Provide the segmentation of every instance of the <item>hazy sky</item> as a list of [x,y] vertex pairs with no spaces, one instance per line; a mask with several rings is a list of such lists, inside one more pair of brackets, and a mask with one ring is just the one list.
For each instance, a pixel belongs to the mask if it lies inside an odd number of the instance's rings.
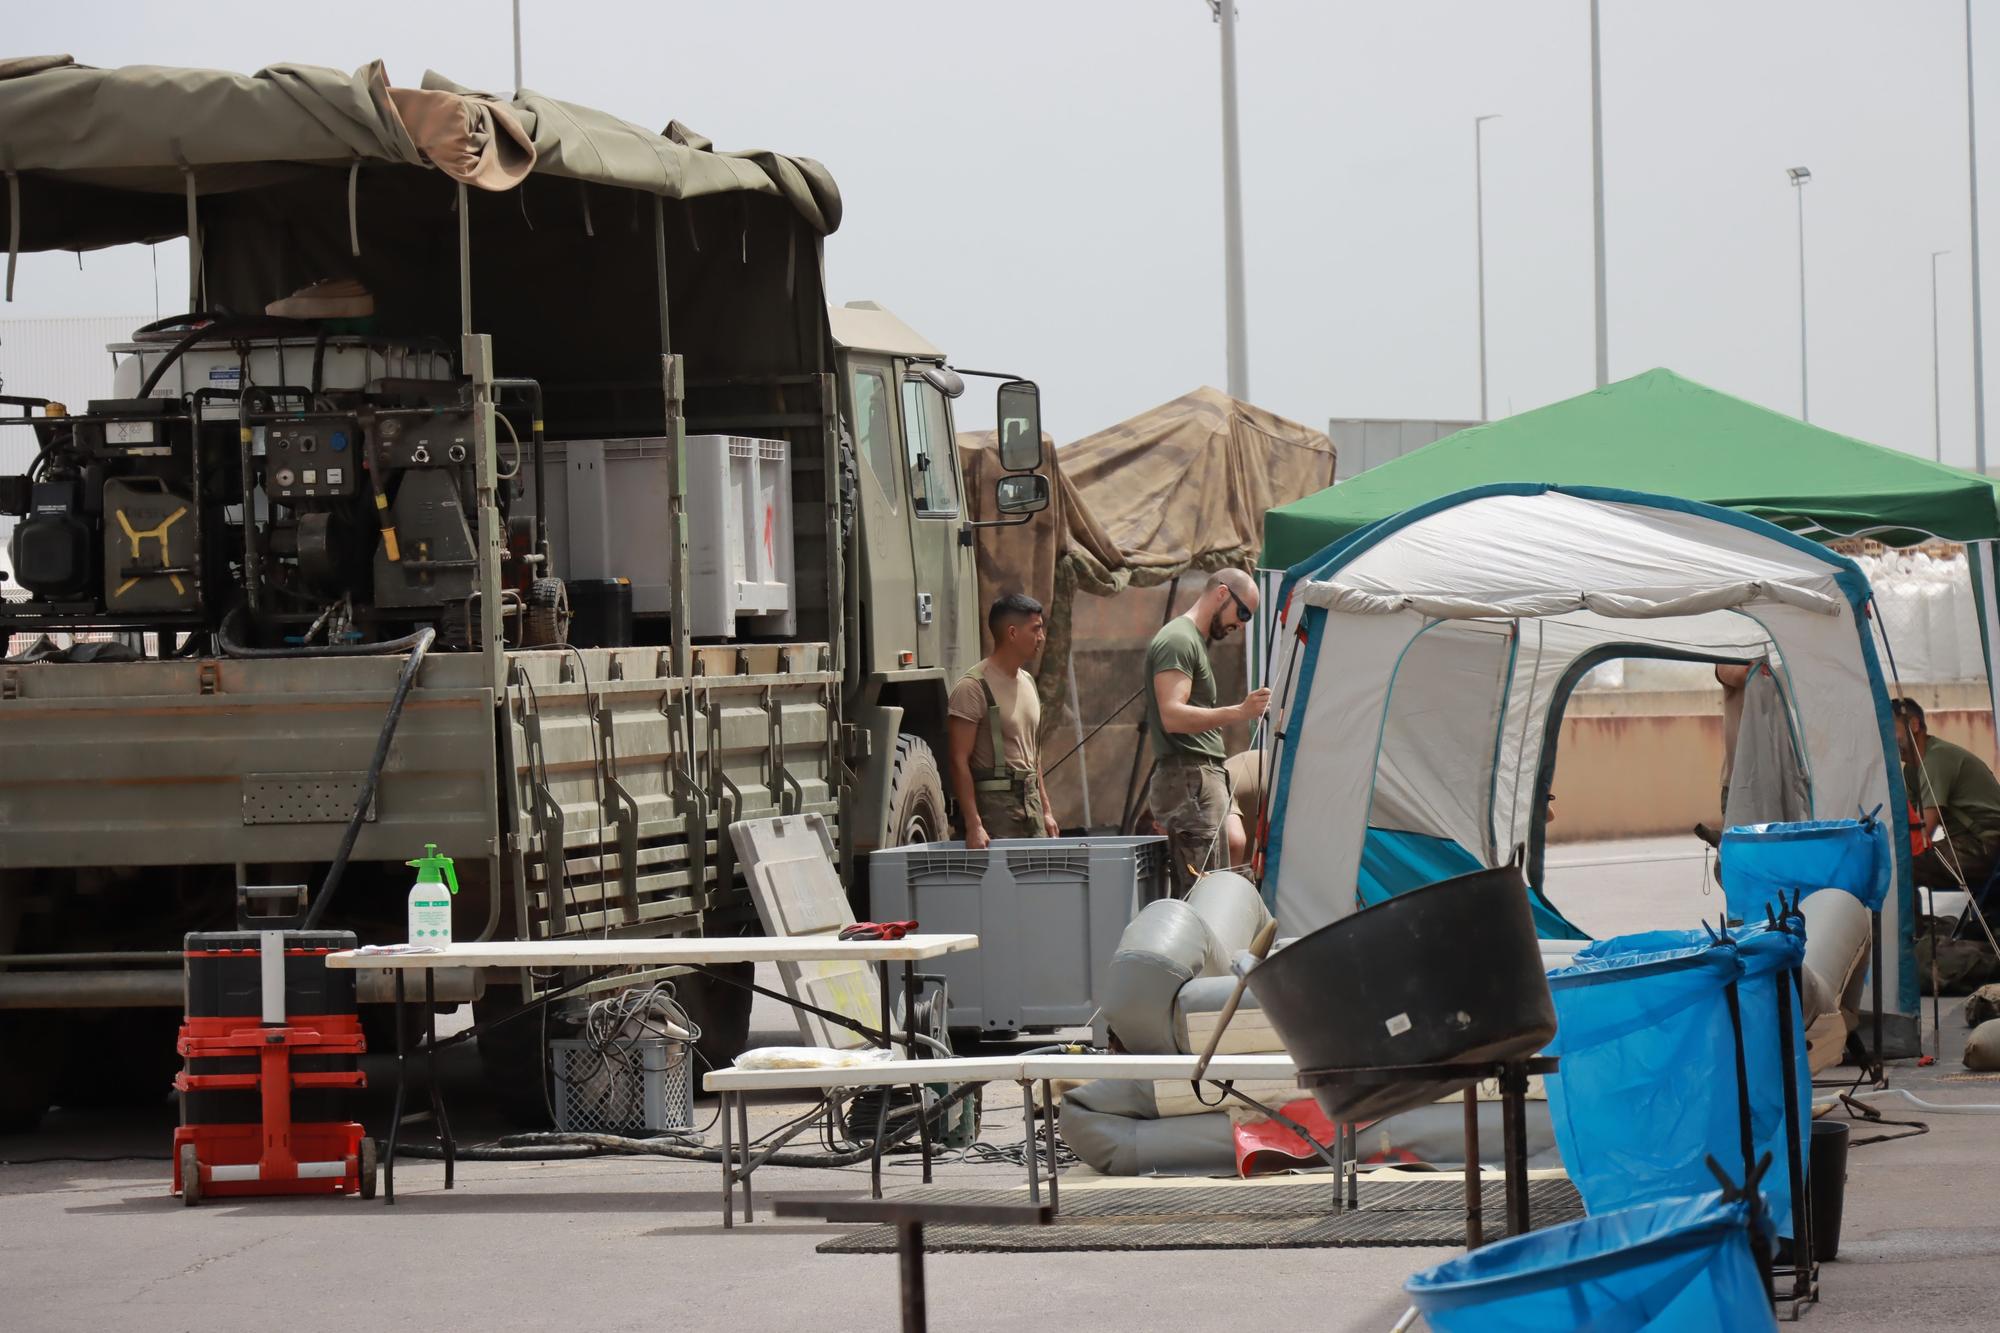
[[[970,366],[1017,371],[1042,381],[1047,428],[1069,441],[1202,383],[1223,383],[1217,31],[1202,0],[1100,0],[1094,3],[636,3],[523,0],[527,86],[658,128],[677,117],[729,148],[765,147],[821,158],[842,186],[847,219],[827,245],[830,295],[880,300]],[[1944,456],[1969,463],[1972,449],[1964,47],[1958,0],[1603,1],[1611,369],[1614,379],[1660,365],[1790,413],[1799,409],[1796,217],[1786,166],[1812,168],[1805,204],[1814,421],[1925,454],[1932,446],[1929,251],[1941,249]],[[1471,417],[1476,411],[1472,117],[1500,113],[1487,127],[1487,236],[1491,409],[1496,417],[1588,390],[1592,382],[1588,33],[1586,0],[1241,0],[1239,42],[1252,399],[1322,428],[1329,416]],[[179,64],[250,70],[284,60],[353,68],[379,56],[400,84],[433,67],[466,84],[503,89],[513,80],[508,3],[155,4],[70,1],[10,13],[10,53],[63,51],[90,65]],[[9,316],[151,310],[150,258],[110,254],[26,258]],[[2000,210],[2000,2],[1976,0],[1975,10],[1989,242]],[[161,248],[162,304],[175,306],[185,260]]]

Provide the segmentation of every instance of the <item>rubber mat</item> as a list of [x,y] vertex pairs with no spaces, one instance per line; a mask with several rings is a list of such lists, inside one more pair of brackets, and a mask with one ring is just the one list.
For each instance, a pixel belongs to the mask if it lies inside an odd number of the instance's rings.
[[[926,1251],[952,1253],[1445,1246],[1462,1248],[1465,1244],[1464,1187],[1461,1179],[1360,1184],[1360,1207],[1333,1213],[1331,1181],[1251,1188],[1206,1184],[1126,1190],[1111,1188],[1080,1190],[1060,1197],[1056,1220],[1048,1227],[955,1226],[931,1224],[923,1232]],[[1529,1182],[1531,1225],[1537,1229],[1583,1216],[1580,1197],[1569,1180],[1549,1179]],[[869,1225],[831,1238],[816,1247],[825,1254],[893,1253],[897,1247],[894,1227]],[[1020,1204],[1023,1192],[920,1189],[898,1195],[916,1201],[936,1203]],[[1503,1182],[1487,1181],[1482,1192],[1483,1231],[1489,1241],[1506,1234]]]

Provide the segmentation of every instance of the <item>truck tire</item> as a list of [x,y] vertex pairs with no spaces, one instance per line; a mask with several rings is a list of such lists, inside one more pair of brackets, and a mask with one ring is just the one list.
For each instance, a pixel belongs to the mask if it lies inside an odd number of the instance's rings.
[[552,1123],[553,1088],[543,1046],[543,1015],[537,1011],[488,1028],[505,1015],[521,1008],[519,987],[488,986],[485,994],[473,1003],[474,1020],[483,1028],[476,1041],[482,1072],[491,1101],[506,1119],[523,1129],[547,1129]]
[[[694,973],[675,979],[675,997],[702,1032],[696,1046],[699,1070],[728,1068],[748,1046],[753,993],[741,987]],[[730,976],[747,985],[754,980],[754,964],[715,964],[713,970]]]
[[51,1104],[61,1047],[48,1014],[42,1011],[0,1011],[0,1134],[29,1132],[37,1127]]
[[950,839],[951,835],[940,771],[930,746],[920,737],[904,734],[897,738],[887,797],[889,817],[885,847]]
[[68,1109],[160,1108],[172,1094],[174,1076],[181,1066],[175,1043],[182,1014],[174,1009],[147,1008],[122,1011],[71,1011],[61,1014],[67,1030],[68,1059],[52,1090],[54,1103]]

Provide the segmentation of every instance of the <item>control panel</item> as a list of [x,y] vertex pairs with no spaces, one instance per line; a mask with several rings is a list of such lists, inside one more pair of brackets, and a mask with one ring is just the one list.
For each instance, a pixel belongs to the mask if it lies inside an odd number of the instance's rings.
[[360,422],[351,416],[317,415],[272,422],[265,427],[265,491],[272,499],[291,500],[347,497],[356,493],[362,461]]

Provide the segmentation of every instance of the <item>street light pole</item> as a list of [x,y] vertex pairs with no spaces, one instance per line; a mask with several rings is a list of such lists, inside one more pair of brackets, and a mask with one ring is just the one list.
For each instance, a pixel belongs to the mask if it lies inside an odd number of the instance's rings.
[[1608,383],[1608,353],[1603,154],[1598,0],[1590,0],[1590,70],[1593,191],[1595,344],[1595,383],[1600,389]]
[[1797,195],[1798,207],[1799,305],[1800,333],[1801,419],[1809,422],[1807,339],[1807,317],[1805,251],[1803,223],[1803,188],[1811,179],[1811,172],[1802,166],[1787,169],[1788,176]]
[[1488,421],[1488,371],[1486,329],[1486,300],[1483,221],[1483,122],[1500,117],[1496,114],[1475,116],[1475,203],[1476,225],[1478,344],[1479,367],[1479,421]]
[[1938,273],[1937,259],[1952,252],[1946,250],[1931,252],[1931,290],[1933,337],[1933,402],[1934,424],[1934,460],[1941,462],[1941,406],[1939,356]]
[[517,97],[523,86],[521,24],[521,15],[520,0],[512,0],[512,22],[514,69],[514,86]]
[[1970,271],[1972,314],[1972,367],[1974,410],[1974,469],[1983,476],[1987,468],[1984,411],[1983,336],[1981,312],[1980,245],[1971,9],[1971,0],[1965,0],[1965,45],[1966,49],[1970,219]]
[[1236,80],[1235,31],[1236,16],[1233,0],[1208,0],[1214,19],[1220,25],[1223,157],[1227,388],[1232,397],[1247,401],[1248,386]]

